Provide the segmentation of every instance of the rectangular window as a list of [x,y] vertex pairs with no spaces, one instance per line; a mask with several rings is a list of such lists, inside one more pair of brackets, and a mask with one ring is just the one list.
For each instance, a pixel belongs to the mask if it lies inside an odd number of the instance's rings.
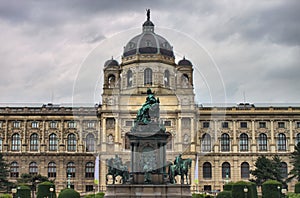
[[259,122],[259,128],[266,128],[266,122]]
[[164,121],[164,126],[171,126],[171,121]]
[[90,128],[95,128],[95,122],[94,121],[90,121],[87,123],[87,127]]
[[300,128],[300,122],[297,122],[296,125],[297,128]]
[[228,128],[229,127],[228,122],[222,122],[222,128]]
[[126,120],[125,125],[129,127],[133,126],[133,121],[127,121]]
[[247,122],[240,122],[240,128],[247,128]]
[[36,121],[35,121],[31,123],[31,127],[34,128],[38,128],[39,127],[39,123]]
[[76,122],[74,121],[69,121],[68,124],[68,128],[76,128]]
[[285,128],[285,123],[283,122],[278,122],[278,128]]
[[210,122],[203,122],[203,128],[209,128],[210,126]]
[[86,185],[86,192],[90,192],[94,190],[93,186],[94,187],[95,186],[91,185]]
[[20,128],[21,124],[20,121],[14,121],[13,124],[13,128]]
[[57,121],[51,121],[49,125],[50,127],[51,128],[53,129],[57,128],[58,124],[57,125]]

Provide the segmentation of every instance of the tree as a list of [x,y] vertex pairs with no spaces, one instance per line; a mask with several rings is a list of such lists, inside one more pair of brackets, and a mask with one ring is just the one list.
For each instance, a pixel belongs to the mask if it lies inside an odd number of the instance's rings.
[[300,181],[300,141],[295,147],[295,151],[291,153],[291,163],[293,166],[292,170],[288,174],[292,176],[288,178],[289,181],[295,178],[296,179],[298,180],[296,181]]
[[11,184],[13,183],[9,182],[7,178],[9,174],[9,166],[3,158],[3,156],[1,152],[0,154],[0,191],[7,191],[9,186],[13,185]]
[[254,165],[256,167],[254,170],[250,170],[250,172],[256,179],[249,180],[257,184],[257,186],[261,186],[264,182],[270,179],[274,179],[273,169],[273,165],[272,161],[264,156],[259,156],[261,157],[258,157]]

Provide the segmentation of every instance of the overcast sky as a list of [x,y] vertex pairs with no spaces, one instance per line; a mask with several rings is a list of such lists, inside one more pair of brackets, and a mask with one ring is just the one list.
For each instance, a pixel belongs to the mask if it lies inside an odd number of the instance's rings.
[[[112,56],[120,62],[123,48],[130,39],[141,32],[141,25],[146,20],[145,12],[146,8],[151,8],[151,19],[155,25],[155,32],[166,38],[173,46],[176,57],[176,62],[185,56],[194,64],[195,86],[196,99],[198,103],[239,103],[244,101],[256,104],[261,103],[299,103],[300,95],[300,0],[254,0],[250,1],[232,0],[199,1],[189,0],[180,1],[162,0],[82,0],[38,1],[0,0],[0,25],[1,29],[0,44],[0,64],[1,68],[0,77],[0,103],[72,103],[77,96],[79,102],[90,102],[99,103],[101,99],[101,77],[104,62]],[[93,93],[85,93],[84,89],[93,91]],[[88,70],[93,73],[84,74]]]

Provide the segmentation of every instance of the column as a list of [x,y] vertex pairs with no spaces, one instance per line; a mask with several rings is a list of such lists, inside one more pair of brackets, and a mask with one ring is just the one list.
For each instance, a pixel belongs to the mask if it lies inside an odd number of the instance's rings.
[[26,141],[27,137],[26,139],[27,131],[27,121],[25,118],[24,123],[23,130],[23,134],[21,143],[22,149],[21,148],[22,152],[26,152],[27,150],[27,142]]
[[119,131],[119,120],[118,116],[116,117],[115,118],[115,137],[114,135],[115,140],[113,141],[115,141],[114,145],[115,147],[115,151],[119,151],[120,150],[119,148],[121,144],[121,133]]
[[294,144],[295,146],[293,139],[294,136],[293,131],[293,122],[291,119],[289,122],[289,134],[290,132],[289,136],[290,134],[289,145],[289,150],[290,152],[294,152]]
[[41,152],[45,152],[46,148],[45,141],[45,126],[46,128],[45,120],[43,120],[42,122],[42,126],[41,141],[40,150]]
[[270,122],[271,126],[271,141],[270,148],[271,152],[275,152],[275,146],[276,146],[274,138],[274,120],[271,120],[271,124]]
[[181,138],[182,134],[182,119],[181,115],[178,119],[178,128],[176,136],[177,142],[175,142],[175,149],[173,150],[182,151],[182,136]]
[[256,142],[255,137],[256,139],[255,130],[255,122],[256,121],[252,120],[252,135],[251,148],[251,152],[256,152],[257,148],[256,150]]
[[237,140],[236,125],[236,120],[233,120],[233,139],[232,150],[233,152],[237,152],[238,150]]
[[62,151],[63,152],[65,151],[65,147],[64,136],[63,137],[64,131],[64,120],[61,120],[61,123],[59,129],[60,127],[60,132],[59,136],[60,134],[58,145],[59,143],[59,147],[58,151]]
[[9,141],[8,132],[8,125],[9,123],[7,119],[5,122],[6,123],[5,128],[5,135],[4,133],[5,137],[4,135],[3,148],[3,152],[6,151],[6,153],[9,149],[8,146],[9,148],[9,143],[8,139]]
[[191,145],[190,151],[193,152],[195,152],[197,141],[197,136],[195,139],[195,123],[194,125],[195,119],[193,118],[191,118],[191,135],[190,139],[192,140],[190,140],[192,144]]

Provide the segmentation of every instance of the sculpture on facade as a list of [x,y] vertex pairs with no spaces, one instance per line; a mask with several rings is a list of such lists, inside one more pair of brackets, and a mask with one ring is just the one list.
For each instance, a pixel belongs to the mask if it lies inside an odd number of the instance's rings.
[[181,184],[184,184],[184,177],[185,179],[187,184],[191,184],[189,183],[192,181],[188,180],[188,175],[190,167],[191,169],[192,159],[188,158],[189,159],[183,159],[181,158],[181,154],[178,156],[177,156],[175,160],[173,165],[169,165],[169,172],[168,172],[170,183],[175,184],[173,183],[177,183],[176,179],[174,178],[178,175],[182,176],[181,177]]
[[121,176],[123,184],[127,182],[129,178],[129,174],[128,167],[124,164],[123,163],[121,158],[117,155],[113,158],[107,160],[108,172],[106,175],[106,185],[108,182],[108,176],[111,175],[113,179],[113,184],[115,184],[116,178],[117,176]]

